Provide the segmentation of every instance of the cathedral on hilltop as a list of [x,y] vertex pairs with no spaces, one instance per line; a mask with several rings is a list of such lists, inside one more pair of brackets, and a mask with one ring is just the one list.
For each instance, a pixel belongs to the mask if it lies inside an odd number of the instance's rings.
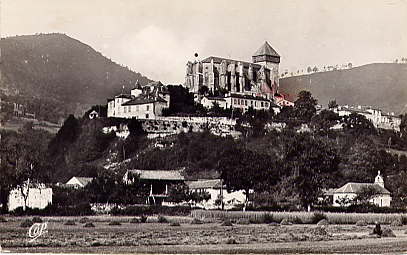
[[269,99],[273,99],[278,90],[279,84],[279,70],[280,56],[270,45],[267,41],[253,54],[251,62],[243,61],[211,56],[200,61],[188,62],[186,69],[185,87],[195,94],[225,95],[231,93],[242,96],[262,97]]

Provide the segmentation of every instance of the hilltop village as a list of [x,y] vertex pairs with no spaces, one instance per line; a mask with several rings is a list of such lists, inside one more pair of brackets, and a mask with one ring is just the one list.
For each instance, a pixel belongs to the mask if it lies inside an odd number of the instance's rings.
[[[294,101],[288,100],[288,96],[281,92],[279,72],[280,54],[266,41],[254,52],[251,62],[212,56],[187,62],[184,85],[165,85],[159,81],[131,84],[130,90],[108,98],[106,105],[95,105],[80,118],[69,116],[55,136],[51,138],[32,126],[24,127],[25,136],[2,139],[11,151],[2,154],[3,162],[19,161],[19,154],[13,154],[14,138],[28,144],[23,159],[33,169],[18,176],[9,175],[10,186],[2,186],[2,206],[9,211],[43,210],[51,214],[62,210],[86,210],[90,213],[119,211],[134,204],[176,208],[184,206],[211,209],[234,210],[238,209],[273,208],[279,210],[296,210],[327,209],[336,211],[378,210],[383,207],[392,210],[405,210],[403,187],[405,183],[398,181],[406,176],[406,118],[373,107],[340,105],[333,99],[323,108],[310,91],[302,90]],[[14,104],[15,117],[36,118],[23,110],[22,106]],[[6,162],[4,168],[10,171],[16,166]],[[32,137],[39,138],[32,148]]]

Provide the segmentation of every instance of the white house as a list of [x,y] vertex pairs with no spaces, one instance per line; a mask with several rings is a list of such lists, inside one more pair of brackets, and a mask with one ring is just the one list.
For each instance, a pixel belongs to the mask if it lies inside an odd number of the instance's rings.
[[230,209],[237,205],[242,204],[246,201],[246,196],[243,190],[230,192],[227,191],[225,186],[223,183],[222,179],[201,179],[203,180],[189,181],[185,183],[188,185],[190,191],[201,192],[206,192],[210,194],[210,199],[197,204],[194,206],[200,207],[206,209],[216,209],[221,207],[221,199],[223,198],[224,209]]
[[384,182],[383,178],[380,174],[380,171],[378,171],[378,175],[375,178],[374,183],[358,183],[350,182],[337,189],[333,193],[333,206],[340,206],[339,201],[350,199],[348,200],[354,199],[361,190],[365,188],[370,187],[374,188],[377,194],[370,200],[371,203],[376,205],[380,207],[389,207],[391,203],[392,198],[390,193],[384,186]]
[[204,96],[201,101],[201,103],[205,108],[209,109],[213,107],[216,103],[218,104],[220,108],[226,109],[227,108],[226,103],[226,101],[224,97],[214,97]]
[[8,211],[12,211],[19,207],[24,207],[25,205],[24,196],[26,196],[26,207],[34,209],[43,209],[52,203],[52,199],[53,193],[52,188],[46,187],[46,184],[33,184],[27,181],[22,188],[18,187],[10,191],[8,199]]
[[353,113],[363,115],[366,119],[370,120],[375,127],[385,129],[390,129],[398,131],[400,130],[399,126],[401,122],[401,118],[393,113],[386,114],[382,110],[370,107],[359,106],[355,107],[349,106],[339,106],[333,109],[334,112],[338,113],[339,116],[347,116]]
[[136,86],[132,89],[130,94],[121,94],[112,98],[107,100],[107,117],[126,118],[150,119],[154,119],[158,116],[161,116],[163,109],[169,107],[170,97],[168,90],[161,82],[153,82],[142,87],[137,81]]
[[89,183],[93,181],[94,178],[90,177],[77,177],[73,176],[66,184],[67,186],[71,186],[75,188],[82,188],[89,184]]

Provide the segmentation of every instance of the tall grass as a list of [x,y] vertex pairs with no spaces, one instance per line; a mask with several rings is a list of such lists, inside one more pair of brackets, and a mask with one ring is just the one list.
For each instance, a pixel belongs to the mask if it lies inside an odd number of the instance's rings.
[[[315,222],[315,212],[279,212],[251,211],[247,212],[229,211],[215,211],[195,210],[191,212],[191,216],[195,218],[205,218],[212,219],[210,218],[237,220],[242,218],[250,220],[252,222],[264,222],[265,215],[271,215],[274,222],[281,222],[284,218],[291,222],[301,222],[305,224],[310,224]],[[406,214],[394,213],[390,214],[378,213],[338,213],[324,212],[323,214],[330,224],[355,224],[357,221],[362,220],[369,224],[373,224],[376,222],[383,224],[390,224],[396,220],[405,220],[407,216]]]

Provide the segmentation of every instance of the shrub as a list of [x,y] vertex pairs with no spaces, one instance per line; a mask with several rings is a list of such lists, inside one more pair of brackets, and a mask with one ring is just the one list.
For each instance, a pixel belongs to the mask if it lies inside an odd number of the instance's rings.
[[0,217],[0,223],[4,223],[7,222],[6,218],[2,217]]
[[385,228],[385,230],[384,228],[381,236],[384,237],[396,237],[396,236],[393,231],[389,228]]
[[263,217],[264,223],[268,224],[273,222],[274,221],[273,216],[273,215],[269,213],[265,213]]
[[317,224],[317,226],[324,226],[329,225],[329,222],[325,219],[320,220]]
[[292,219],[292,223],[297,224],[303,224],[303,222],[300,217],[296,216]]
[[327,220],[327,218],[325,214],[321,212],[314,212],[312,218],[312,222],[313,224],[317,224],[319,222],[324,219]]
[[186,216],[190,215],[192,209],[188,206],[176,206],[172,207],[166,206],[149,206],[141,205],[143,206],[136,205],[134,206],[128,206],[122,209],[116,207],[111,210],[111,214],[114,215],[140,216],[143,215],[157,215],[180,216]]
[[328,235],[327,231],[324,228],[318,227],[314,228],[309,232],[313,235],[320,236],[326,236]]
[[131,219],[130,222],[131,223],[140,223],[141,222],[137,217],[136,219],[135,217]]
[[237,244],[237,241],[233,238],[229,238],[226,240],[226,244]]
[[32,220],[28,219],[24,220],[20,225],[20,227],[26,228],[31,227],[34,223]]
[[226,219],[226,221],[225,219],[221,225],[222,226],[233,226],[232,222],[228,219]]
[[170,223],[170,226],[180,226],[180,223],[178,222],[174,222]]
[[69,220],[65,222],[64,225],[76,225],[75,221],[71,220]]
[[246,225],[250,224],[250,221],[246,218],[240,218],[239,220],[238,218],[237,224]]
[[140,219],[141,224],[142,223],[146,223],[148,218],[147,216],[143,215],[142,215]]
[[89,218],[85,217],[81,218],[81,220],[80,218],[79,223],[83,224],[89,222]]
[[403,226],[402,219],[397,219],[391,222],[391,226],[395,227],[398,226]]
[[37,216],[32,218],[32,222],[37,223],[41,223],[44,221],[39,217]]
[[192,218],[194,219],[191,221],[191,224],[203,224],[203,223],[200,219],[196,218]]
[[111,221],[111,223],[110,221],[108,225],[113,226],[118,226],[122,224],[118,221]]
[[167,223],[170,222],[166,219],[168,218],[163,217],[165,216],[159,215],[158,218],[158,223]]
[[366,221],[364,220],[358,220],[356,223],[357,226],[367,226],[368,225]]
[[284,219],[279,223],[282,225],[292,225],[292,222],[291,222],[286,218]]
[[84,227],[88,228],[92,228],[96,226],[91,222],[88,222],[84,224]]

